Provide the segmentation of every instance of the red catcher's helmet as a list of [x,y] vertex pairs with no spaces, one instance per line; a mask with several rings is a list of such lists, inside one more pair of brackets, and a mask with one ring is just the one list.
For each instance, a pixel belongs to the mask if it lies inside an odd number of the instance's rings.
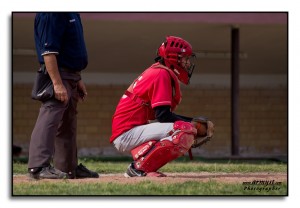
[[[190,57],[195,57],[195,56],[192,51],[192,46],[186,41],[179,37],[171,36],[167,36],[165,42],[161,44],[161,45],[158,49],[157,55],[163,59],[164,63],[168,68],[172,69],[180,81],[187,85],[189,82],[193,72],[195,65],[196,64],[191,63]],[[189,64],[183,63],[182,60],[183,56],[189,59]]]

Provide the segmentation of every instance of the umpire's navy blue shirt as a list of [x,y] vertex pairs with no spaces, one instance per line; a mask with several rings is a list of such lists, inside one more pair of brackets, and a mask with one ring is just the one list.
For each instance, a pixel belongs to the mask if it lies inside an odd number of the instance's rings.
[[79,13],[62,13],[37,13],[35,18],[34,33],[36,48],[37,53],[40,64],[44,64],[43,56],[47,54],[55,54],[57,58],[58,67],[62,67],[77,71],[83,70],[87,65],[88,61],[86,48],[84,40],[83,30]]

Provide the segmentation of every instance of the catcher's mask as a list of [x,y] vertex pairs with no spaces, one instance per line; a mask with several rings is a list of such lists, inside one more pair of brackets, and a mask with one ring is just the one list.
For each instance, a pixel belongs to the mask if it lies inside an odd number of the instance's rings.
[[161,59],[166,66],[173,70],[176,75],[181,82],[187,85],[190,81],[193,71],[195,67],[195,56],[192,51],[192,46],[186,41],[179,37],[171,36],[167,36],[166,41],[162,43],[157,52],[158,58],[155,60],[157,60]]

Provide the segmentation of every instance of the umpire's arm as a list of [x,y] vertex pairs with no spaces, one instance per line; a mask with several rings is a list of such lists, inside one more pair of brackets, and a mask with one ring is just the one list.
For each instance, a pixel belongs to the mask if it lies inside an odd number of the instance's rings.
[[58,68],[56,56],[55,54],[45,54],[43,57],[47,71],[52,81],[54,88],[54,90],[55,98],[63,102],[67,103],[68,99],[68,96],[67,91],[64,85],[63,84]]

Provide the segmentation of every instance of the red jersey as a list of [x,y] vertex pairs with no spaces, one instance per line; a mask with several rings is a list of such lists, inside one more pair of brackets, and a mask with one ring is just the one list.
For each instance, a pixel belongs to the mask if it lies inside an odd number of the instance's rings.
[[181,99],[181,94],[179,82],[177,77],[173,71],[162,65],[158,63],[156,63],[142,73],[132,84],[127,90],[120,100],[116,108],[115,114],[113,115],[112,122],[112,135],[109,142],[113,142],[113,140],[125,132],[137,126],[147,124],[149,120],[155,120],[155,113],[153,109],[158,106],[168,105],[171,106],[171,111],[175,110],[176,106],[180,103]]

